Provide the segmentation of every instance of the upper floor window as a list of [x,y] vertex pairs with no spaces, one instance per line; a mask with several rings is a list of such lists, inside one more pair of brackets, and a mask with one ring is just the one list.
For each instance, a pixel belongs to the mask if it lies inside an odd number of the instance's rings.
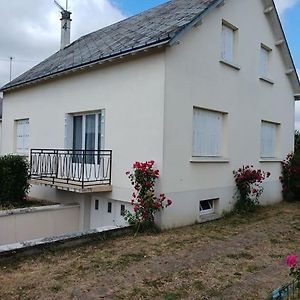
[[260,58],[259,67],[260,77],[263,78],[268,78],[269,76],[269,65],[271,49],[268,47],[262,44],[261,43],[260,54]]
[[261,157],[264,158],[272,158],[276,157],[276,153],[277,135],[278,127],[279,125],[275,123],[265,121],[261,121]]
[[223,113],[198,108],[194,108],[193,111],[193,156],[212,157],[216,157],[221,156],[222,140],[222,133]]
[[29,150],[29,119],[25,119],[21,120],[17,120],[15,121],[16,131],[16,138],[15,142],[16,148],[16,153],[21,155],[28,154]]
[[235,50],[236,40],[237,28],[229,23],[223,20],[222,27],[222,43],[221,56],[222,60],[227,61],[225,62],[233,63],[235,59]]

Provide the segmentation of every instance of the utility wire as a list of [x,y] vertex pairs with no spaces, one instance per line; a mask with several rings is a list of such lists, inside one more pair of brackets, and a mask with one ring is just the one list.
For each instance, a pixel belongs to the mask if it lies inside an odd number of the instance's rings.
[[[41,61],[31,60],[27,60],[17,59],[13,59],[15,63],[16,62],[31,62],[36,63]],[[10,59],[11,58],[0,58],[0,61],[8,61],[9,63]]]

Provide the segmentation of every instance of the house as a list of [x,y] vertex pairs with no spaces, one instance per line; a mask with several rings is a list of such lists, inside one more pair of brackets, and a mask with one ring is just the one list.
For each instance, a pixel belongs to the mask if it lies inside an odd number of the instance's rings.
[[162,212],[159,221],[161,228],[170,228],[200,222],[221,214],[233,206],[235,189],[232,171],[249,163],[273,174],[264,184],[263,204],[282,201],[280,181],[281,161],[293,148],[295,100],[300,100],[300,86],[285,36],[272,0],[174,0],[82,37],[64,48],[3,87],[5,114],[3,118],[3,152],[28,155],[31,161],[32,197],[61,202],[76,202],[81,204],[81,230],[114,224],[124,225],[123,214],[125,209],[130,209],[132,188],[125,173],[135,161],[154,160],[161,174],[157,189],[173,200],[173,205]]

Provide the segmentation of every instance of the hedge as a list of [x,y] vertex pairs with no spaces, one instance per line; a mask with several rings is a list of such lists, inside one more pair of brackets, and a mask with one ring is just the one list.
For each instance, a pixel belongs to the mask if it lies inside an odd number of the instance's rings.
[[19,204],[26,201],[26,197],[29,191],[29,185],[28,181],[29,177],[29,166],[28,162],[26,158],[19,156],[11,155],[8,155],[0,157],[0,205],[10,205]]

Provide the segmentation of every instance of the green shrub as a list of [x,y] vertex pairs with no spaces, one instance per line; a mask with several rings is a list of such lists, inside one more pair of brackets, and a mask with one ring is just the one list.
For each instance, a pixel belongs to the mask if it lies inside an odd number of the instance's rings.
[[0,204],[5,205],[10,205],[19,204],[26,201],[26,196],[29,191],[29,185],[28,181],[29,177],[29,165],[27,161],[24,157],[18,156],[9,155],[0,157]]

